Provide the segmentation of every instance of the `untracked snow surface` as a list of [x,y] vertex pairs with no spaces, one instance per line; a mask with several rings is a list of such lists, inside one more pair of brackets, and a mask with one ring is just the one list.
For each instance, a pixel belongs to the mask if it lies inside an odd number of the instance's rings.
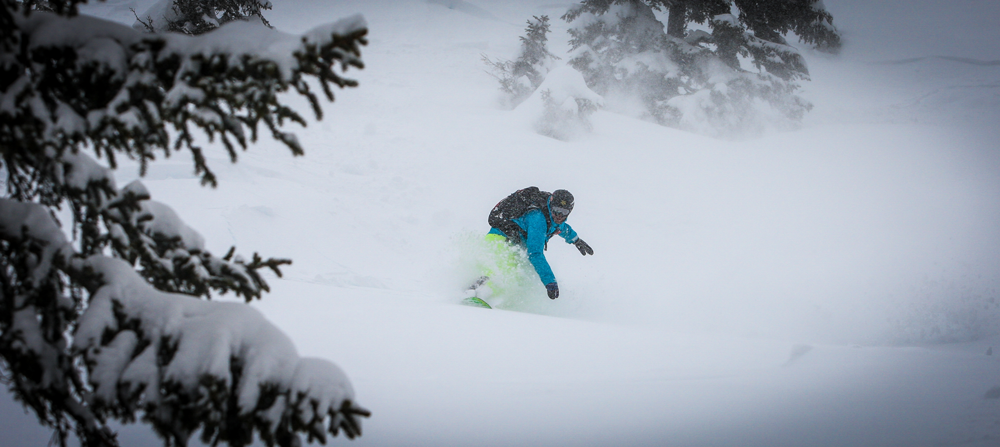
[[[520,0],[340,1],[274,0],[265,16],[278,30],[295,34],[360,13],[370,28],[364,71],[348,71],[361,85],[338,93],[322,120],[296,131],[307,156],[295,157],[274,141],[261,141],[231,165],[223,148],[208,156],[220,187],[203,189],[185,152],[153,163],[143,181],[155,200],[171,205],[215,253],[238,250],[294,259],[282,278],[270,277],[272,293],[252,305],[288,334],[302,355],[330,359],[351,378],[358,401],[373,412],[359,440],[334,439],[336,445],[381,446],[995,446],[1000,444],[1000,72],[1000,3],[993,1],[825,0],[846,45],[838,56],[803,49],[813,81],[803,84],[802,96],[814,104],[800,128],[722,141],[632,118],[627,110],[598,110],[588,118],[593,129],[559,140],[541,135],[519,113],[501,108],[497,83],[485,70],[481,57],[514,59],[528,18],[545,14],[551,17],[550,51],[566,60],[566,23],[559,18],[571,4]],[[586,257],[554,237],[546,254],[560,284],[561,298],[551,302],[537,280],[502,311],[460,306],[461,290],[477,276],[467,261],[477,256],[489,209],[510,192],[531,185],[574,192],[577,206],[568,221],[596,253]],[[49,436],[4,393],[0,395],[0,446],[42,446]],[[86,12],[130,25],[154,0],[112,1],[83,8]],[[154,447],[162,443],[142,424],[123,427],[119,438],[124,446]],[[118,185],[137,178],[136,165],[118,169]]]

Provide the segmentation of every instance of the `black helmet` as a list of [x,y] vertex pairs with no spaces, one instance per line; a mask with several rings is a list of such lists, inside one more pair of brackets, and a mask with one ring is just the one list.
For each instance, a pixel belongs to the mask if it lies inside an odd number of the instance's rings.
[[552,192],[550,205],[553,213],[564,215],[568,215],[572,210],[574,206],[574,196],[567,190],[560,189]]

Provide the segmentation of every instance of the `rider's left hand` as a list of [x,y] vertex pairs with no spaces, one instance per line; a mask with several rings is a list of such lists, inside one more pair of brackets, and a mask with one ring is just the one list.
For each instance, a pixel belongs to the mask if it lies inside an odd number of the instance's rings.
[[558,298],[559,294],[559,290],[558,286],[556,282],[553,282],[545,285],[549,299],[554,299]]

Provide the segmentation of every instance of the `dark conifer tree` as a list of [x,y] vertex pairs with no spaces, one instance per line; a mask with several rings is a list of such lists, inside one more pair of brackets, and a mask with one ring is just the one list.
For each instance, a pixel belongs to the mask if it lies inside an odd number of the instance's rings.
[[534,15],[533,20],[528,20],[525,31],[526,35],[520,37],[522,45],[520,55],[514,62],[512,69],[512,76],[516,78],[527,76],[533,88],[537,88],[544,80],[547,71],[553,60],[560,59],[548,51],[547,44],[550,27],[548,15],[539,17]]
[[[570,31],[573,56],[569,62],[586,75],[590,85],[600,93],[627,92],[642,98],[652,116],[664,124],[676,124],[684,119],[677,97],[710,90],[711,101],[696,100],[710,119],[717,119],[717,125],[724,127],[740,122],[752,119],[753,102],[757,99],[765,100],[792,120],[797,120],[810,106],[795,95],[799,81],[808,78],[808,70],[799,52],[787,42],[786,37],[793,32],[803,42],[823,51],[836,51],[840,45],[840,36],[832,24],[832,17],[822,6],[821,0],[584,0],[562,17],[569,22],[580,21]],[[718,88],[719,62],[730,69],[725,88]],[[655,16],[656,12],[667,13],[666,27]],[[693,22],[707,27],[710,32],[691,29]],[[742,66],[741,59],[748,61],[756,70]]]
[[544,80],[554,61],[560,59],[549,51],[547,47],[548,35],[550,31],[549,17],[545,15],[539,17],[534,15],[532,20],[528,20],[525,35],[520,37],[521,47],[518,57],[514,60],[492,60],[486,55],[482,55],[482,60],[490,68],[490,74],[500,82],[500,89],[506,94],[508,102],[512,105],[516,105],[533,93]]
[[[63,447],[74,434],[83,446],[117,446],[108,421],[132,422],[141,417],[171,446],[184,445],[195,432],[208,444],[248,445],[256,434],[266,445],[297,446],[302,435],[322,441],[342,431],[351,438],[360,434],[360,419],[369,412],[354,403],[350,382],[339,368],[326,360],[299,358],[290,340],[249,305],[199,300],[229,291],[249,302],[269,289],[259,270],[278,270],[288,260],[238,257],[233,250],[220,258],[206,250],[204,242],[165,205],[153,201],[139,180],[119,189],[112,174],[119,156],[137,160],[143,169],[158,156],[187,150],[204,185],[217,182],[194,138],[198,133],[222,144],[233,159],[263,132],[286,145],[295,156],[304,153],[294,134],[281,130],[289,122],[305,123],[303,117],[281,100],[289,90],[308,98],[318,119],[322,114],[314,84],[320,86],[328,100],[333,100],[332,86],[351,87],[357,84],[336,71],[363,67],[359,51],[368,29],[360,15],[318,27],[300,36],[282,36],[259,23],[232,24],[229,35],[210,32],[196,38],[225,44],[192,49],[193,37],[174,33],[148,34],[114,23],[75,14],[79,0],[0,1],[0,173],[4,190],[0,195],[0,377],[8,390],[54,432]],[[286,37],[291,55],[257,46],[257,41]],[[69,223],[54,218],[64,206],[73,213]]]
[[173,13],[171,18],[164,23],[158,23],[154,18],[147,16],[143,17],[137,16],[138,21],[149,31],[172,31],[195,35],[204,33],[234,20],[257,20],[264,24],[270,26],[262,14],[262,10],[268,10],[272,7],[270,1],[252,0],[173,0],[171,7]]

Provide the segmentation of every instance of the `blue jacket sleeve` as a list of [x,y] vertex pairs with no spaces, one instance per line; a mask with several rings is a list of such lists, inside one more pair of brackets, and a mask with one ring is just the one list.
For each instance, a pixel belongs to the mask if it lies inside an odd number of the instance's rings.
[[523,218],[523,223],[527,235],[525,243],[529,260],[534,268],[543,284],[548,284],[556,281],[553,273],[544,255],[544,249],[547,238],[547,226],[546,221],[541,211],[536,210],[528,213]]
[[558,225],[559,234],[567,243],[571,244],[575,242],[579,238],[576,232],[572,228],[571,226],[564,222],[564,223]]

